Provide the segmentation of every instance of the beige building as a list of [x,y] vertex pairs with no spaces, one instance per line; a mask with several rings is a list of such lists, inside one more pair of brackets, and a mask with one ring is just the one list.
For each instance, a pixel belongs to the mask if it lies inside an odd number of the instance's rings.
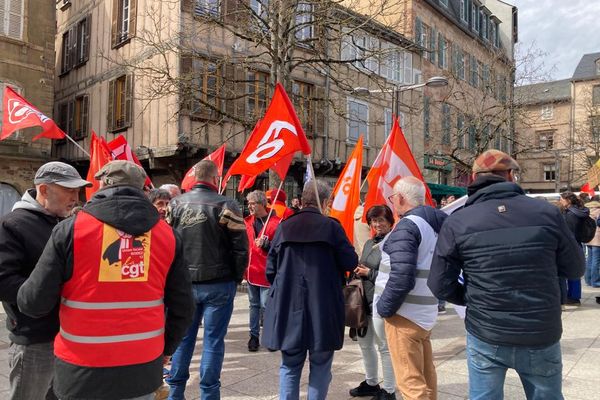
[[[45,114],[52,115],[54,93],[53,89],[54,65],[55,9],[54,2],[29,0],[0,1],[0,76],[0,115],[2,110],[2,99],[5,87],[10,86],[25,97]],[[33,177],[38,167],[49,158],[51,145],[47,138],[31,143],[31,138],[40,132],[40,128],[30,128],[13,133],[9,138],[0,142],[0,215],[4,215],[25,190],[33,186]]]
[[[122,133],[144,164],[156,184],[180,181],[187,169],[223,143],[228,143],[226,165],[230,164],[241,151],[252,128],[268,104],[275,78],[284,82],[298,113],[313,150],[312,159],[317,175],[335,181],[360,134],[365,138],[364,170],[372,164],[391,127],[392,115],[391,96],[393,87],[418,83],[423,79],[421,49],[403,35],[348,9],[321,10],[301,2],[270,2],[250,0],[246,3],[186,0],[169,2],[154,0],[82,0],[57,4],[56,67],[56,119],[65,130],[85,148],[89,148],[89,132],[93,130],[109,141]],[[403,122],[407,139],[421,163],[423,151],[422,120],[419,116],[420,93],[413,92],[415,104],[405,111]],[[54,146],[54,156],[71,160],[85,171],[88,161],[81,151],[66,141]],[[297,157],[292,165],[285,186],[289,195],[298,193],[307,161]],[[270,33],[282,27],[267,25],[275,13],[291,20],[292,31]],[[379,88],[379,93],[367,97],[353,94],[358,87]],[[227,190],[232,190],[238,184],[235,178]]]
[[422,134],[425,142],[424,161],[424,174],[428,182],[464,186],[469,182],[470,168],[475,155],[488,148],[498,148],[511,153],[513,138],[512,131],[513,117],[511,105],[514,76],[514,46],[517,41],[517,8],[503,1],[494,0],[405,0],[398,2],[399,17],[397,24],[399,32],[412,39],[424,49],[422,66],[420,72],[423,77],[446,76],[450,83],[446,90],[441,91],[428,88],[424,90],[420,111],[423,127]]
[[515,98],[519,109],[516,128],[519,145],[518,160],[523,169],[522,186],[531,193],[556,192],[564,189],[577,190],[586,182],[587,172],[600,158],[600,52],[583,55],[572,77],[568,79],[518,87],[515,91]]

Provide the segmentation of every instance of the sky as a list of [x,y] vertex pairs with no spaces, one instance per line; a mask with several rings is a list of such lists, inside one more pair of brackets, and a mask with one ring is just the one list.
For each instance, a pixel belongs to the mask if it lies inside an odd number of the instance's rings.
[[571,77],[583,54],[600,52],[600,0],[506,0],[506,2],[514,5],[518,8],[519,28],[519,47],[526,49],[533,47],[546,54],[542,60],[545,71],[549,72],[547,80],[567,79]]

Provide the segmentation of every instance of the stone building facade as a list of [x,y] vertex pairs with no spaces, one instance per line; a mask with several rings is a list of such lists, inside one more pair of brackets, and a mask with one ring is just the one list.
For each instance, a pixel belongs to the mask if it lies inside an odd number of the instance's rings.
[[[41,2],[33,0],[14,0],[0,2],[0,55],[0,112],[2,107],[2,98],[5,86],[9,86],[16,90],[47,115],[52,115],[54,93],[53,88],[54,66],[55,8],[54,2],[47,1]],[[31,138],[40,131],[38,127],[19,131],[0,143],[0,215],[9,211],[16,197],[20,196],[26,189],[32,186],[33,177],[38,167],[50,157],[51,145],[47,138],[32,143]]]

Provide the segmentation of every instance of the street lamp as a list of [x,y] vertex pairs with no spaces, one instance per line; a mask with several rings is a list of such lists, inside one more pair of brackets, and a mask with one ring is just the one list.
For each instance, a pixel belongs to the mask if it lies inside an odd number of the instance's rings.
[[377,93],[393,93],[393,108],[392,112],[396,117],[398,114],[399,93],[406,91],[412,90],[427,86],[428,87],[442,87],[448,85],[448,79],[442,76],[435,76],[430,78],[426,82],[410,85],[403,85],[388,89],[370,89],[363,87],[357,87],[352,90],[351,93],[358,96],[366,96]]

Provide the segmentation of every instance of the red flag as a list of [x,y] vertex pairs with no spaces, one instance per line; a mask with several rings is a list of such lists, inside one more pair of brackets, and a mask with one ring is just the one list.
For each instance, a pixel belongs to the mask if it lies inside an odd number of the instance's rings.
[[333,201],[329,215],[334,218],[338,219],[342,225],[350,242],[353,243],[354,239],[354,213],[360,201],[360,192],[362,164],[363,141],[362,136],[360,136],[355,148],[348,160],[345,167],[340,176],[333,191]]
[[3,140],[10,136],[13,132],[19,129],[35,126],[41,126],[43,131],[31,140],[34,141],[44,137],[51,139],[60,139],[65,138],[66,134],[59,128],[53,120],[49,118],[28,102],[11,88],[7,86],[4,91],[3,100],[3,119],[2,130],[0,133],[0,140]]
[[86,199],[89,200],[98,189],[99,191],[99,182],[93,177],[104,165],[113,160],[110,150],[104,138],[102,137],[98,138],[93,130],[90,143],[90,165],[88,171],[87,180],[92,183],[91,187],[86,188]]
[[[112,155],[113,160],[124,160],[133,162],[143,168],[139,160],[135,154],[132,150],[127,141],[123,135],[119,135],[118,137],[109,142],[108,142],[107,146]],[[151,187],[153,186],[151,181],[148,176],[144,185]]]
[[247,189],[251,188],[254,184],[256,180],[256,174],[255,176],[241,175],[240,177],[240,181],[238,187],[238,192],[242,192]]
[[430,191],[423,178],[422,174],[406,141],[397,120],[394,118],[392,129],[389,136],[369,172],[366,178],[368,183],[368,190],[364,206],[365,211],[363,215],[363,221],[366,221],[366,214],[370,207],[380,204],[386,204],[393,209],[393,204],[389,201],[388,197],[393,194],[393,187],[396,182],[403,177],[408,176],[414,176],[425,183],[426,195],[426,202],[432,205],[432,200]]
[[[294,109],[282,85],[278,83],[275,88],[274,95],[262,121],[257,126],[251,135],[244,149],[237,160],[233,164],[227,174],[232,175],[241,175],[256,176],[270,168],[281,160],[297,151],[301,151],[308,156],[312,152]],[[283,169],[284,164],[278,164],[276,171],[281,179],[285,179],[287,168]]]
[[[218,171],[219,176],[222,176],[223,172],[225,156],[226,144],[225,143],[212,153],[206,156],[203,160],[209,160],[213,161],[217,165]],[[184,177],[181,184],[181,190],[188,191],[192,189],[196,182],[195,174],[196,170],[196,165],[194,165],[188,171]]]
[[580,192],[584,192],[589,194],[591,198],[592,197],[595,196],[595,192],[594,188],[590,186],[589,182],[587,182],[581,187]]

